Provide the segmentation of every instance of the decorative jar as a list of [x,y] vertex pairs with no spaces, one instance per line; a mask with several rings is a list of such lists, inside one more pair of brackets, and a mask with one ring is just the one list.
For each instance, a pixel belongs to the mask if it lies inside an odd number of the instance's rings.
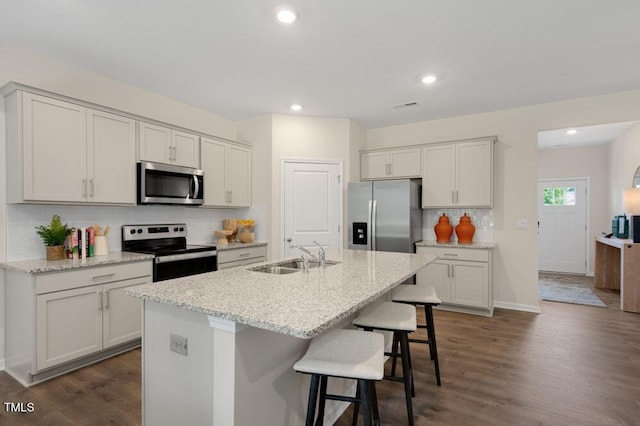
[[455,229],[458,240],[458,243],[467,244],[472,243],[475,232],[475,226],[471,222],[471,217],[464,213],[464,215],[460,217],[459,223]]
[[440,217],[438,223],[434,226],[434,230],[436,235],[436,243],[449,243],[453,232],[453,227],[450,223],[448,216],[444,213]]

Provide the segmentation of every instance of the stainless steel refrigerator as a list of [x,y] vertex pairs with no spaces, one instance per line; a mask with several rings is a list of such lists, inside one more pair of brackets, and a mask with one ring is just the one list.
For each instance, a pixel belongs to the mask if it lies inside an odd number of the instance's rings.
[[391,180],[349,183],[348,190],[348,248],[366,250],[415,253],[415,243],[422,239],[421,184],[414,180],[402,179],[404,180]]

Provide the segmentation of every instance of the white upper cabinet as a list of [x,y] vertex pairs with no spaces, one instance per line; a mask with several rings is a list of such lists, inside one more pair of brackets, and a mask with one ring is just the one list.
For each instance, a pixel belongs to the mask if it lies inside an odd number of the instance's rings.
[[361,180],[367,180],[406,178],[419,178],[421,173],[421,153],[420,148],[409,148],[407,149],[400,149],[362,152],[360,158]]
[[8,202],[41,202],[84,203],[88,202],[128,204],[135,204],[135,121],[68,102],[22,91],[14,91],[7,98],[7,158]]
[[99,203],[117,203],[136,204],[136,182],[135,121],[129,118],[97,110],[88,109],[88,179],[89,189],[87,193],[88,201]]
[[177,165],[196,168],[200,168],[199,147],[199,136],[185,132],[153,124],[139,121],[139,160]]
[[423,147],[422,176],[422,204],[424,208],[463,207],[492,207],[493,201],[493,150],[494,138],[488,138],[469,141],[445,144],[437,144]]
[[204,173],[204,206],[219,207],[251,207],[251,152],[250,148],[203,137],[201,141],[201,153],[202,169]]

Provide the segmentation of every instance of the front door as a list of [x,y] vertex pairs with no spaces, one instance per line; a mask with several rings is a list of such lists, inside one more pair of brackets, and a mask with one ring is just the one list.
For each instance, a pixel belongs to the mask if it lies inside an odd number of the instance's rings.
[[282,244],[281,255],[286,256],[299,255],[303,253],[296,249],[291,249],[289,245],[298,245],[316,251],[314,240],[326,248],[330,247],[337,248],[342,247],[341,225],[342,217],[342,166],[340,162],[302,161],[284,160],[283,165],[283,173],[282,210],[283,218],[282,223],[284,240]]
[[538,188],[539,222],[538,230],[539,270],[554,272],[582,274],[586,274],[587,228],[586,222],[587,202],[587,184],[586,179],[574,179],[550,180],[539,181]]

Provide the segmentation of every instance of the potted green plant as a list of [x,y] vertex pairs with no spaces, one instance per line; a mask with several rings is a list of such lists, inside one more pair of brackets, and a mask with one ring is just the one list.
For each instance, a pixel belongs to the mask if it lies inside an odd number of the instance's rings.
[[67,224],[62,224],[61,219],[59,215],[54,214],[50,223],[48,226],[42,225],[35,227],[37,233],[41,238],[46,247],[46,260],[60,260],[65,258],[65,254],[64,245],[68,232]]

